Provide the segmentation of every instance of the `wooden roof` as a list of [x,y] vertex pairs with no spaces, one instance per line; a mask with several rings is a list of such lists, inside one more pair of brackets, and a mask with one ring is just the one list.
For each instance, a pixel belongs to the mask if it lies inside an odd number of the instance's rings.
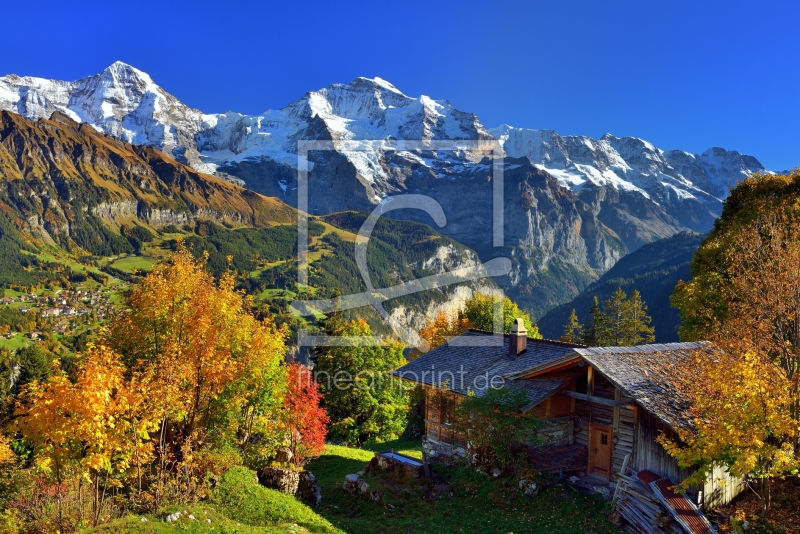
[[576,358],[575,349],[583,345],[546,340],[528,338],[526,351],[513,358],[508,353],[509,335],[498,336],[475,330],[470,330],[393,372],[395,376],[430,386],[443,387],[460,394],[466,394],[471,391],[478,395],[483,395],[491,383],[524,389],[528,394],[529,404],[535,405],[575,378],[574,370],[550,373],[530,380],[516,380],[520,375]]
[[640,406],[655,416],[663,423],[672,429],[683,428],[692,429],[693,425],[688,410],[689,404],[685,395],[673,382],[672,378],[676,372],[691,372],[691,361],[695,352],[706,347],[708,342],[699,342],[656,344],[627,347],[611,347],[579,348],[574,350],[579,354],[602,375]]

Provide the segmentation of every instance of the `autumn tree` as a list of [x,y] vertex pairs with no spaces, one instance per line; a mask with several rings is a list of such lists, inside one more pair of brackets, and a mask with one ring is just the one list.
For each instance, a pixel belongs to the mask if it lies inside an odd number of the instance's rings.
[[567,321],[563,327],[564,329],[561,338],[564,341],[571,343],[579,343],[583,334],[583,325],[580,323],[575,309],[573,308]]
[[348,322],[334,315],[326,324],[326,331],[331,335],[349,338],[347,345],[325,347],[320,350],[315,371],[321,392],[324,396],[323,405],[331,419],[329,434],[332,439],[350,444],[361,444],[370,440],[382,441],[395,438],[403,432],[408,414],[409,402],[405,384],[389,375],[390,372],[404,365],[403,348],[399,343],[373,338],[369,325],[363,320]]
[[134,428],[125,423],[125,412],[130,392],[124,381],[124,367],[118,354],[104,345],[90,349],[81,362],[76,383],[72,383],[64,371],[54,365],[52,376],[46,382],[32,381],[23,388],[16,414],[18,428],[24,437],[34,447],[36,466],[61,482],[70,467],[77,467],[81,476],[89,479],[92,497],[91,524],[96,525],[101,517],[108,482],[128,470],[137,459],[141,465],[148,465],[152,448],[148,433],[158,427],[156,420],[140,421],[139,428]]
[[249,311],[249,303],[234,287],[234,278],[224,273],[217,282],[204,268],[203,260],[195,260],[189,251],[181,248],[166,261],[158,265],[126,295],[126,308],[111,321],[108,342],[122,355],[131,375],[149,394],[149,409],[160,414],[159,455],[162,459],[187,447],[192,448],[202,445],[213,429],[217,430],[214,439],[235,439],[244,454],[248,453],[256,434],[277,431],[271,416],[281,406],[285,387],[285,369],[281,364],[285,352],[284,333],[269,320],[258,322]]
[[476,329],[493,333],[495,316],[499,316],[502,311],[503,333],[508,333],[516,318],[522,318],[529,337],[534,338],[541,338],[537,326],[533,324],[528,313],[524,312],[512,301],[507,297],[500,299],[492,295],[476,292],[465,302],[464,311],[464,316]]
[[324,447],[328,424],[330,420],[324,408],[320,406],[322,396],[310,370],[305,366],[297,363],[293,363],[288,366],[287,380],[288,384],[281,414],[281,421],[288,436],[289,448],[292,453],[292,462],[298,466],[303,466],[309,459],[322,453]]
[[449,339],[458,336],[474,326],[472,324],[463,312],[451,313],[440,311],[430,319],[420,331],[420,336],[427,344],[427,349],[431,350],[443,344]]
[[672,301],[679,307],[684,325],[681,330],[682,340],[710,339],[720,350],[698,355],[696,373],[687,390],[692,400],[697,433],[683,436],[687,445],[673,444],[669,450],[682,463],[697,461],[705,473],[715,464],[726,466],[734,476],[744,476],[755,482],[762,501],[764,518],[768,515],[771,504],[771,479],[800,470],[800,273],[800,209],[796,201],[800,187],[800,174],[796,171],[789,176],[758,176],[744,180],[729,196],[721,217],[692,260],[692,281],[679,284]]

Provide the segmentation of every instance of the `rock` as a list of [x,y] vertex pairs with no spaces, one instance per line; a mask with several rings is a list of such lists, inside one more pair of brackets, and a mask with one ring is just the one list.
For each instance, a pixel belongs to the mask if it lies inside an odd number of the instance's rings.
[[189,514],[188,516],[188,520],[189,519],[193,521],[197,520],[196,519],[192,514]]
[[210,518],[207,518],[206,521],[208,524],[212,524],[210,523],[212,522]]
[[496,478],[500,476],[502,472],[500,469],[495,467],[495,468],[492,469],[491,473],[494,478]]
[[181,516],[181,512],[175,512],[166,516],[165,521],[169,523],[178,521],[179,520]]
[[592,490],[594,493],[598,493],[600,495],[604,498],[609,499],[611,496],[611,494],[608,488],[609,487],[601,486],[592,486]]
[[290,462],[293,457],[293,454],[291,450],[287,448],[282,448],[277,451],[275,460],[279,463],[285,464]]
[[293,495],[297,495],[300,478],[300,473],[290,469],[278,467],[264,467],[258,474],[258,480],[260,484],[266,487],[277,490],[286,494]]
[[345,480],[343,484],[343,488],[348,494],[353,495],[358,489],[357,485],[359,481],[358,475],[354,474],[346,475]]
[[576,476],[570,476],[568,480],[569,483],[571,484],[575,484],[579,482],[580,480],[580,478]]
[[308,471],[303,471],[300,476],[300,481],[298,489],[298,495],[304,500],[315,508],[319,508],[322,502],[321,487],[317,482],[317,480],[314,474]]
[[364,480],[362,479],[357,482],[357,487],[359,491],[363,494],[367,493],[369,491],[370,485]]
[[539,492],[541,488],[537,481],[525,479],[521,479],[519,482],[519,487],[527,497],[535,497]]
[[145,517],[141,517],[140,522],[148,522],[147,518]]
[[380,502],[383,500],[384,494],[382,491],[373,489],[369,491],[369,497],[370,501],[375,502]]

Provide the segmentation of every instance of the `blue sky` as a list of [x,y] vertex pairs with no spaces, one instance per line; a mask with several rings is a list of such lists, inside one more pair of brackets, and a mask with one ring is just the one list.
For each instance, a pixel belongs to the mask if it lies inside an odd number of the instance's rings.
[[505,123],[523,127],[553,129],[562,134],[639,136],[663,148],[700,152],[713,145],[755,155],[767,168],[781,170],[800,165],[800,38],[796,37],[800,8],[795,2],[709,2],[705,1],[635,2],[550,0],[525,2],[424,1],[386,2],[172,2],[164,0],[157,2],[32,2],[5,7],[3,30],[0,34],[0,72],[71,80],[98,72],[117,59],[150,73],[156,82],[185,102],[206,112],[233,110],[251,114],[284,106],[309,91],[362,76],[386,78],[407,94],[449,99],[457,108],[477,114],[487,127]]

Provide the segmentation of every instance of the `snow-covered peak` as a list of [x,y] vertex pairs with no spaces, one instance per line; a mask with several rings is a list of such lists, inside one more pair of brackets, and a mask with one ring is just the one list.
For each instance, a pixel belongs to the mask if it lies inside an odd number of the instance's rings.
[[579,192],[586,185],[610,185],[621,191],[636,192],[654,201],[663,207],[678,210],[687,199],[703,203],[712,214],[718,214],[722,200],[727,194],[728,188],[739,180],[756,172],[767,172],[755,158],[734,151],[712,148],[699,157],[683,151],[665,151],[642,139],[634,137],[617,137],[607,133],[598,140],[583,136],[561,136],[551,130],[532,130],[502,125],[489,131],[502,143],[507,156],[525,157],[539,167],[548,171],[565,187]]
[[[297,142],[302,139],[407,140],[498,139],[509,157],[526,158],[555,177],[563,186],[579,193],[586,185],[610,185],[621,191],[640,194],[665,207],[678,206],[686,199],[698,200],[715,213],[728,188],[744,177],[765,170],[755,158],[715,147],[698,156],[682,151],[664,151],[643,139],[606,134],[599,139],[583,136],[562,136],[553,131],[518,128],[505,124],[487,131],[474,114],[459,111],[448,100],[435,100],[427,96],[409,97],[386,79],[361,77],[309,92],[287,106],[250,117],[239,113],[206,114],[188,107],[157,85],[148,74],[119,60],[97,74],[72,82],[11,75],[0,77],[0,108],[20,113],[30,119],[47,118],[57,109],[104,132],[134,143],[152,145],[205,172],[214,172],[221,166],[237,165],[245,160],[267,160],[290,169],[297,164]],[[421,165],[436,176],[456,179],[462,173],[469,173],[467,159],[452,153],[402,155],[403,162],[387,162],[381,151],[344,153],[362,183],[392,182],[393,167]],[[379,200],[390,188],[385,188],[373,198]]]

